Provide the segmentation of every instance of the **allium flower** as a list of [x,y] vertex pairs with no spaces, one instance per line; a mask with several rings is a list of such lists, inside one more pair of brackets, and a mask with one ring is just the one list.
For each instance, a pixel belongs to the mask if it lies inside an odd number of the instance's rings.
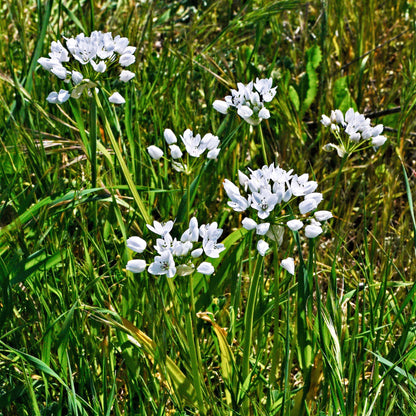
[[166,274],[171,279],[176,273],[176,268],[174,260],[172,254],[169,250],[165,250],[167,251],[162,252],[160,256],[155,256],[154,261],[148,268],[149,273],[156,275],[162,275]]
[[[321,122],[325,127],[329,127],[339,142],[338,145],[331,143],[325,145],[323,150],[330,151],[334,148],[340,157],[343,157],[344,155],[356,150],[360,146],[368,140],[375,149],[376,149],[384,144],[386,137],[381,135],[384,128],[382,124],[371,126],[371,121],[362,114],[351,108],[344,115],[339,109],[331,111],[330,117],[322,114]],[[345,143],[343,137],[344,133],[348,139]]]
[[272,88],[272,78],[266,79],[259,79],[257,78],[255,83],[252,81],[246,85],[239,83],[237,84],[238,90],[231,89],[231,95],[225,97],[225,101],[215,100],[213,104],[213,108],[223,114],[228,112],[230,107],[234,107],[237,111],[238,115],[251,125],[257,125],[264,119],[268,119],[270,115],[269,111],[264,107],[264,103],[271,102],[276,93],[276,87]]
[[146,242],[145,240],[137,236],[133,236],[133,237],[128,238],[126,243],[128,248],[138,253],[142,253],[146,248],[147,243]]
[[[164,224],[154,220],[153,225],[146,224],[148,229],[158,235],[156,242],[153,246],[156,252],[153,261],[148,268],[148,273],[156,275],[167,275],[167,277],[173,277],[176,275],[185,276],[197,271],[206,275],[210,275],[214,272],[214,268],[212,264],[208,262],[198,260],[204,255],[211,258],[218,258],[220,254],[225,248],[224,244],[218,242],[223,230],[219,228],[216,222],[209,224],[204,224],[198,227],[198,221],[196,217],[191,217],[189,224],[189,228],[183,232],[180,240],[174,239],[170,233],[175,222],[169,221]],[[139,237],[130,237],[127,241],[127,246],[133,250],[140,253],[144,251],[147,245],[145,241]],[[146,264],[144,260],[130,260],[126,267],[128,270],[138,273],[145,270]],[[194,246],[199,244],[199,248]],[[176,265],[179,260],[180,264]]]
[[288,271],[291,275],[294,275],[294,259],[291,257],[289,257],[281,261],[281,267]]
[[213,274],[215,270],[212,264],[207,262],[203,262],[198,266],[197,271],[202,274],[209,275]]
[[[323,198],[322,194],[316,191],[319,183],[309,180],[308,174],[299,175],[293,174],[293,170],[287,171],[278,166],[271,165],[255,170],[250,170],[249,177],[242,172],[238,172],[239,182],[247,196],[243,196],[237,186],[227,179],[223,181],[224,189],[230,200],[227,204],[236,212],[247,212],[250,208],[254,215],[254,219],[247,216],[242,220],[242,226],[248,231],[256,229],[256,235],[263,235],[279,243],[283,238],[284,229],[281,224],[286,222],[289,229],[296,232],[302,229],[305,221],[310,221],[306,232],[305,226],[305,237],[314,238],[322,232],[321,222],[328,220],[333,215],[328,211],[316,211],[316,219],[310,218],[310,214],[314,212]],[[284,213],[286,205],[290,205],[290,211],[295,216],[297,212],[301,215],[302,219],[294,218],[288,219]],[[261,255],[266,252],[262,243],[256,247]],[[267,218],[267,222],[261,221]]]
[[164,155],[163,150],[158,147],[154,145],[150,145],[152,146],[147,147],[147,150],[152,159],[157,160],[158,160]]
[[263,240],[259,240],[257,244],[257,249],[260,255],[264,257],[266,253],[269,248],[269,244]]
[[135,260],[129,260],[126,266],[126,269],[134,273],[140,273],[144,271],[146,267],[146,263],[145,260],[137,259],[133,259]]
[[[71,98],[79,99],[85,89],[88,93],[91,88],[100,87],[101,80],[105,78],[114,78],[126,83],[136,76],[133,72],[123,69],[135,62],[134,52],[136,48],[128,45],[128,39],[119,36],[113,37],[111,33],[104,33],[100,31],[93,31],[88,38],[82,33],[73,38],[66,38],[66,47],[59,41],[51,43],[49,58],[43,57],[39,58],[38,62],[43,68],[52,73],[57,77],[67,83],[69,91],[61,90],[58,94],[54,92],[48,95],[47,102],[60,104]],[[126,100],[116,91],[109,98],[110,102],[117,104],[123,104]],[[121,65],[121,71],[116,68]]]

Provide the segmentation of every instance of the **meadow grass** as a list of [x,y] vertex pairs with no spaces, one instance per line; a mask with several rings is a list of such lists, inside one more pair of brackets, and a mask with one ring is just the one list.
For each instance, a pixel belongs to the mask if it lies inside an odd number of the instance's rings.
[[[416,315],[415,145],[416,66],[414,5],[407,1],[185,1],[5,1],[0,7],[0,228],[0,415],[416,415]],[[274,243],[265,258],[256,253],[256,236],[240,227],[243,216],[231,210],[222,183],[227,178],[236,184],[239,170],[262,168],[267,161],[315,178],[324,197],[322,207],[335,215],[318,239],[303,241],[286,229],[281,246]],[[119,88],[127,103],[114,107],[104,96],[74,98],[59,106],[46,102],[47,93],[64,85],[36,62],[47,54],[52,41],[98,30],[126,36],[136,49],[135,78]],[[126,272],[127,261],[136,256],[125,245],[131,235],[155,241],[145,224],[176,219],[175,233],[183,231],[194,214],[201,224],[216,221],[223,230],[224,253],[210,262],[216,267],[214,275],[162,276]],[[376,151],[371,148],[341,158],[322,149],[333,138],[320,122],[321,115],[338,108],[345,112],[350,106],[370,116],[373,124],[383,123],[388,141]],[[154,144],[169,154],[162,134],[167,127],[179,135],[188,128],[202,135],[210,131],[222,140],[217,160],[199,160],[189,174],[174,171],[169,157],[152,161],[145,148]],[[221,115],[211,106],[239,82],[246,83],[257,78],[272,78],[278,94],[269,104],[270,117],[255,128],[234,114]],[[294,277],[279,266],[282,258],[295,257]]]

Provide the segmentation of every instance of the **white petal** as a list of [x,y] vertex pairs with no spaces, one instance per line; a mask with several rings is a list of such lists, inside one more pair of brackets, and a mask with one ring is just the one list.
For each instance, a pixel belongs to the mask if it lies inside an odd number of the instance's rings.
[[314,238],[321,234],[323,231],[321,227],[316,225],[307,225],[305,228],[305,236],[308,238]]
[[292,231],[296,231],[300,230],[303,226],[303,222],[299,220],[295,219],[291,220],[290,219],[287,223],[287,225]]
[[148,147],[147,150],[149,154],[153,159],[158,160],[164,155],[163,150],[154,145],[152,145]]
[[220,100],[215,100],[213,104],[213,108],[217,111],[223,114],[227,114],[230,105],[224,101]]
[[127,247],[134,251],[138,253],[142,253],[146,248],[147,244],[145,240],[140,237],[136,236],[135,236],[128,238],[126,242]]
[[316,211],[314,214],[315,218],[320,222],[326,221],[334,216],[332,214],[330,211],[324,210],[320,210],[322,211]]
[[122,70],[120,74],[120,81],[125,82],[125,83],[129,81],[133,78],[135,77],[135,73],[132,72],[127,70]]
[[144,271],[146,267],[146,264],[145,260],[137,259],[136,260],[132,260],[128,261],[127,266],[126,264],[126,269],[134,273],[140,273]]
[[294,259],[291,257],[289,257],[281,261],[281,267],[288,271],[291,275],[294,275]]
[[270,227],[270,223],[260,223],[262,224],[258,224],[256,228],[256,234],[259,235],[264,235],[268,232]]
[[205,275],[209,275],[213,274],[215,270],[211,263],[205,262],[203,262],[198,266],[197,271],[200,273]]
[[183,153],[181,150],[177,145],[173,144],[169,146],[171,153],[171,155],[173,159],[177,159],[182,157]]
[[249,231],[254,229],[258,226],[257,225],[256,221],[250,218],[247,217],[242,220],[242,224],[245,229]]
[[166,143],[170,145],[176,143],[177,141],[176,135],[174,133],[171,129],[165,129],[164,132],[164,136]]
[[123,104],[125,103],[125,99],[117,92],[114,92],[109,98],[109,102],[113,103],[114,104]]
[[257,249],[259,253],[261,256],[265,256],[266,253],[269,248],[269,244],[263,240],[259,240],[257,244]]

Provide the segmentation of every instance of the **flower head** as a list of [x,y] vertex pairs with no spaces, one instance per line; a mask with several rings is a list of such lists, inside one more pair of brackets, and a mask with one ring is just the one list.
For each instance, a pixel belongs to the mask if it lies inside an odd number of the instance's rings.
[[[118,79],[123,82],[128,82],[135,76],[133,72],[123,69],[135,62],[135,47],[128,46],[128,39],[117,36],[113,38],[112,34],[94,30],[89,37],[82,33],[73,38],[65,38],[66,42],[65,46],[59,41],[53,41],[50,47],[49,58],[44,57],[38,58],[38,63],[45,69],[53,74],[58,78],[66,82],[69,87],[69,91],[62,90],[48,94],[47,102],[60,104],[71,98],[79,99],[83,91],[98,87],[104,76]],[[109,98],[110,102],[116,104],[124,104],[125,100],[118,92],[114,92]],[[116,69],[119,64],[121,71]]]
[[252,125],[257,125],[264,119],[268,119],[270,116],[270,112],[263,104],[272,101],[276,93],[276,87],[272,88],[272,78],[266,79],[261,79],[257,78],[255,83],[251,82],[247,85],[240,83],[237,84],[237,90],[233,89],[231,91],[231,95],[225,97],[225,101],[219,100],[215,100],[213,104],[213,108],[222,114],[226,114],[229,110],[230,107],[234,107],[240,117],[244,119],[248,123]]

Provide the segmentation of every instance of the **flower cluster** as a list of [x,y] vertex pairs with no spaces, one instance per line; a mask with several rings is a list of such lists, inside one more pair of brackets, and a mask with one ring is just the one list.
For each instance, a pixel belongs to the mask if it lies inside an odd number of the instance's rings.
[[[135,62],[134,52],[136,48],[128,45],[129,41],[126,37],[112,36],[111,32],[106,33],[95,31],[88,37],[82,33],[73,38],[66,38],[66,48],[59,40],[51,43],[49,58],[43,57],[37,60],[41,66],[68,84],[72,83],[73,87],[70,91],[62,89],[58,92],[51,92],[46,99],[51,103],[63,103],[71,97],[78,99],[84,90],[88,91],[99,86],[99,81],[103,74],[112,70],[118,63],[122,68],[118,76],[120,81],[128,82],[136,75],[132,72],[124,69]],[[117,91],[109,97],[109,101],[116,104],[121,104],[126,101]]]
[[[321,122],[325,127],[329,127],[340,143],[340,145],[336,145],[332,143],[327,144],[324,149],[328,151],[336,149],[340,157],[350,152],[355,149],[357,145],[366,140],[370,141],[372,146],[376,149],[384,144],[387,139],[382,133],[384,128],[382,124],[371,126],[370,119],[350,108],[345,114],[345,118],[341,110],[332,110],[330,116],[322,115]],[[343,142],[340,133],[341,128],[353,145],[352,146]]]
[[[239,182],[248,195],[243,197],[238,186],[227,179],[224,180],[224,188],[230,200],[228,204],[234,211],[243,212],[251,208],[255,214],[256,220],[250,217],[244,218],[242,222],[243,227],[248,230],[255,230],[257,235],[266,236],[274,240],[279,232],[278,227],[284,224],[292,231],[298,231],[303,228],[306,222],[308,223],[304,229],[305,237],[310,238],[315,238],[323,232],[322,223],[333,217],[331,212],[325,210],[315,211],[323,198],[321,193],[315,192],[318,186],[317,182],[309,179],[308,174],[301,175],[293,174],[293,170],[287,171],[273,164],[269,166],[264,166],[260,169],[250,171],[250,177],[239,171]],[[262,239],[257,242],[257,250],[263,257],[269,248],[269,244]],[[298,197],[302,198],[298,205],[299,214],[297,219],[291,203]],[[282,268],[289,264],[287,270],[291,272],[292,260],[285,259],[282,263]],[[288,206],[289,215],[283,214],[283,209]],[[263,221],[269,218],[272,220],[273,224]],[[314,218],[310,215],[314,211]]]
[[[207,150],[207,159],[216,159],[220,151],[219,145],[220,141],[218,137],[210,133],[205,134],[201,139],[200,133],[194,136],[192,130],[188,129],[180,136],[187,153],[194,158],[198,158]],[[183,153],[179,146],[176,144],[178,141],[174,132],[170,129],[164,129],[164,138],[170,149],[172,159],[182,159]],[[147,148],[149,155],[154,159],[158,160],[164,155],[163,150],[153,145]]]
[[252,125],[257,125],[264,119],[268,119],[270,116],[269,110],[265,108],[264,103],[272,101],[276,93],[276,87],[272,88],[272,78],[266,79],[259,79],[257,78],[255,83],[252,81],[246,85],[239,83],[237,84],[238,90],[231,89],[231,95],[225,97],[225,101],[219,100],[215,100],[213,104],[214,109],[223,114],[227,113],[230,107],[235,107],[239,116],[243,118],[247,122]]
[[[223,230],[219,228],[216,222],[209,224],[204,224],[198,227],[198,221],[196,217],[191,217],[189,224],[189,228],[183,232],[180,240],[172,237],[171,233],[174,223],[173,221],[169,221],[164,224],[154,221],[152,225],[147,225],[148,229],[160,237],[156,239],[154,247],[156,254],[153,262],[149,265],[147,269],[150,274],[157,275],[167,275],[170,279],[176,275],[188,275],[195,271],[195,264],[203,254],[210,258],[218,258],[220,253],[225,250],[225,246],[217,241],[222,235]],[[141,253],[145,250],[147,245],[146,241],[141,238],[142,237],[130,237],[127,241],[127,247],[136,252]],[[143,272],[146,268],[146,264],[145,260],[140,259],[130,260],[127,264],[126,269],[134,273],[138,273]],[[196,269],[200,274],[211,275],[214,271],[213,265],[206,261],[201,261]],[[180,263],[178,266],[176,262]]]

